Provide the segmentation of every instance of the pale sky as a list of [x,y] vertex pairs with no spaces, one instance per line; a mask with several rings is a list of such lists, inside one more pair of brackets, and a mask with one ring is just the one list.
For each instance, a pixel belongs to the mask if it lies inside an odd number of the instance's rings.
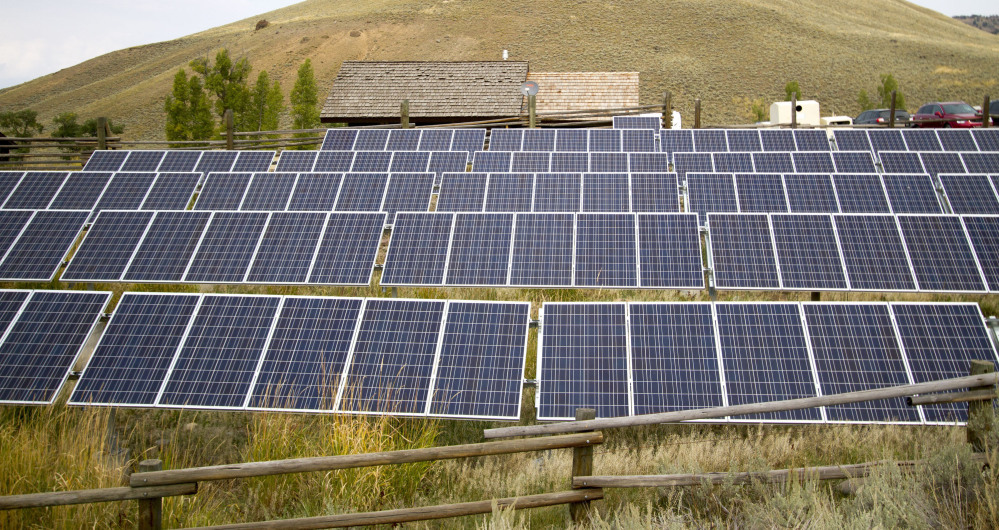
[[[38,2],[17,2],[4,6],[4,29],[0,34],[0,88],[12,86],[59,70],[118,49],[170,40],[253,16],[296,3],[296,0],[134,0],[128,1],[92,0],[86,3],[75,0],[42,0]],[[999,15],[999,0],[912,0],[917,4],[937,10],[948,16],[972,14]]]

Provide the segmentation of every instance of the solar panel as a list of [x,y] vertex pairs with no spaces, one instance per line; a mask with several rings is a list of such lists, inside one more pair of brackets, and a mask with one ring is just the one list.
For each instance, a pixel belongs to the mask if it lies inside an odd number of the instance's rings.
[[454,130],[448,129],[426,129],[422,131],[417,150],[421,151],[442,152],[448,152],[450,151]]
[[569,151],[574,152],[586,152],[588,145],[588,130],[559,129],[556,134],[555,150],[563,152]]
[[743,212],[788,212],[788,205],[781,175],[777,174],[749,173],[751,174],[736,174],[735,178],[738,195],[739,210]]
[[519,420],[529,320],[530,304],[525,302],[453,302],[448,303],[438,361],[434,371],[433,384],[427,412],[435,416]]
[[496,214],[470,213],[458,213],[456,217],[450,248],[445,285],[490,286],[503,285],[507,284],[513,231],[513,214],[507,213]]
[[449,251],[449,246],[455,214],[445,213],[398,213],[394,223],[380,284],[385,285],[442,285]]
[[210,212],[176,211],[172,212],[157,212],[123,277],[123,281],[136,282],[178,282],[182,280],[189,262],[212,215]]
[[9,196],[3,206],[4,209],[46,209],[62,187],[68,176],[68,172],[27,172]]
[[425,413],[446,302],[442,301],[387,299],[367,299],[352,349],[345,379],[340,390],[340,412],[407,415],[420,415]]
[[92,152],[89,158],[83,167],[83,171],[118,171],[129,155],[130,151],[97,150]]
[[620,131],[621,139],[621,151],[632,153],[640,152],[651,153],[657,151],[655,130],[641,130],[629,129]]
[[[728,404],[735,405],[817,396],[817,389],[812,370],[807,340],[804,335],[799,305],[794,303],[715,303],[718,331]],[[817,408],[805,409],[732,417],[736,421],[775,421],[786,422],[823,420],[821,410]]]
[[833,133],[838,151],[871,151],[873,150],[866,130],[847,129],[845,130],[834,130]]
[[999,214],[999,198],[988,176],[980,174],[975,175],[967,174],[950,175],[946,174],[938,175],[952,212],[956,214]]
[[867,131],[871,142],[872,149],[875,153],[879,153],[883,151],[906,151],[906,146],[901,134],[901,130],[883,130],[880,129]]
[[614,116],[612,119],[613,129],[648,129],[657,130],[661,129],[661,118],[657,116]]
[[330,211],[334,210],[342,179],[342,174],[336,173],[300,173],[294,190],[288,204],[288,211]]
[[911,269],[895,218],[889,215],[835,215],[834,219],[851,289],[856,290],[896,291],[910,291],[916,289]]
[[122,165],[119,171],[156,172],[166,152],[164,151],[132,151]]
[[910,175],[886,174],[881,176],[886,191],[894,213],[920,213],[943,214],[933,183],[927,175]]
[[527,151],[555,151],[555,144],[556,130],[527,129],[523,131],[523,139],[522,150]]
[[435,174],[435,184],[440,184],[443,173],[450,172],[465,172],[467,165],[467,154],[463,152],[432,152],[427,171]]
[[174,407],[235,409],[242,408],[282,301],[280,296],[235,296],[205,295],[192,321],[186,336],[170,368],[169,373],[158,398],[157,405]]
[[392,173],[385,194],[382,210],[388,213],[387,223],[393,223],[396,211],[425,211],[429,209],[434,183],[434,173]]
[[900,215],[898,220],[905,242],[920,290],[933,291],[960,291],[981,292],[986,290],[983,278],[958,216],[924,215]]
[[548,172],[550,165],[550,152],[513,152],[511,160],[511,172],[532,173]]
[[573,419],[576,407],[595,408],[597,418],[628,416],[630,411],[629,370],[626,318],[626,305],[622,303],[545,303],[541,310],[542,326],[539,330],[537,371],[539,379],[536,401],[538,421]]
[[735,152],[759,152],[763,150],[759,131],[754,129],[735,129],[725,131],[727,139],[728,150]]
[[370,285],[373,274],[374,264],[382,238],[386,217],[385,213],[330,213],[329,218],[308,277],[309,284],[350,285]]
[[686,194],[687,192],[686,211],[697,212],[701,224],[705,224],[707,212],[739,212],[739,206],[735,188],[734,176],[730,174],[692,173],[687,176]]
[[527,212],[531,210],[533,191],[534,175],[529,173],[490,173],[487,185],[487,191],[485,199],[484,211],[491,212]]
[[194,210],[237,210],[253,175],[249,173],[213,173],[208,175],[195,203]]
[[[918,383],[968,375],[970,360],[996,360],[996,353],[984,324],[982,314],[976,303],[929,304],[911,304],[894,302],[890,306],[914,382]],[[963,403],[951,404],[939,404],[921,408],[928,423],[947,423],[967,420],[967,406]]]
[[443,212],[466,211],[483,211],[488,173],[445,173],[442,179],[435,211]]
[[793,135],[795,142],[797,151],[831,151],[829,139],[825,130],[793,130]]
[[[11,191],[18,185],[24,174],[24,172],[5,171],[0,170],[0,204],[5,202]],[[91,175],[99,175],[106,174],[109,176],[111,175],[107,173],[89,173]],[[86,175],[88,173],[80,173]]]
[[211,172],[228,172],[233,170],[233,166],[239,153],[236,151],[205,151],[199,159],[198,163],[194,170],[196,172],[207,174]]
[[[370,151],[359,151],[354,153],[354,160],[350,170],[353,172],[389,172],[393,154],[392,152]],[[319,169],[319,165],[317,161],[317,169]],[[322,170],[332,170],[324,168]]]
[[674,153],[674,167],[680,181],[686,181],[688,173],[709,173],[714,172],[714,166],[710,153]]
[[231,283],[243,281],[268,220],[268,214],[260,212],[214,212],[212,219],[204,232],[184,277],[184,282],[199,283]]
[[763,289],[780,289],[780,280],[777,269],[774,248],[767,216],[762,214],[728,214],[708,213],[708,224],[710,235],[710,255],[716,286],[720,288]]
[[127,267],[136,249],[146,232],[155,212],[144,211],[119,211],[105,210],[99,214],[87,233],[62,276],[60,281],[118,281]]
[[327,218],[328,214],[315,212],[273,212],[262,235],[251,265],[246,273],[245,282],[277,284],[306,282]]
[[313,171],[318,172],[350,172],[354,159],[356,153],[352,151],[319,151]]
[[630,332],[630,351],[633,382],[634,413],[638,415],[723,406],[724,400],[718,363],[711,303],[630,303],[628,307]]
[[394,173],[399,172],[427,172],[431,153],[424,151],[397,151],[393,155],[389,171]]
[[887,197],[884,186],[879,176],[875,174],[836,174],[832,176],[842,213],[890,213],[891,209]]
[[725,152],[729,151],[725,130],[694,129],[693,132],[693,146],[695,152],[706,152],[710,153],[719,152]]
[[[981,153],[961,153],[960,156],[968,173],[999,173],[999,152],[985,152]],[[939,171],[942,173],[948,171]]]
[[589,172],[589,158],[588,153],[564,152],[553,152],[551,155],[550,171],[566,173],[570,172],[575,173]]
[[694,152],[693,137],[693,131],[688,129],[665,129],[660,132],[660,146],[662,151],[666,153],[669,159],[673,160],[674,153],[681,152]]
[[995,129],[985,129],[978,128],[970,130],[972,134],[979,151],[999,151],[999,130]]
[[76,172],[69,175],[58,193],[48,206],[55,209],[93,209],[112,177],[112,173],[102,172]]
[[418,148],[422,131],[415,129],[397,129],[390,131],[385,150],[390,151],[414,151]]
[[572,272],[574,249],[574,214],[516,214],[514,230],[515,230],[511,260],[510,285],[515,286],[544,287],[567,287],[572,285]]
[[791,174],[783,175],[784,184],[790,213],[835,213],[840,211],[835,190],[833,186],[831,176],[826,174]]
[[9,326],[0,346],[0,403],[39,404],[51,404],[58,395],[83,347],[89,337],[112,293],[107,292],[35,291],[23,306],[15,321]]
[[339,190],[335,211],[380,211],[386,191],[389,176],[388,173],[346,173]]
[[190,204],[201,176],[197,173],[159,173],[140,207],[144,210],[184,210]]
[[451,148],[452,151],[463,151],[467,153],[470,160],[473,152],[484,150],[486,129],[459,129],[455,130]]
[[630,212],[630,198],[629,175],[625,173],[585,173],[582,177],[582,212]]
[[903,139],[909,151],[942,151],[943,147],[938,139],[935,129],[906,129],[902,131]]
[[203,152],[199,151],[167,151],[163,158],[158,169],[161,172],[194,172],[202,156]]
[[239,207],[240,210],[249,211],[278,211],[286,209],[296,184],[297,177],[296,173],[254,173],[247,187],[246,192]]
[[383,130],[359,130],[356,137],[352,150],[357,151],[380,151],[384,150],[387,143],[390,131],[382,129]]
[[751,153],[722,152],[724,153],[712,153],[713,165],[716,172],[723,173],[745,172],[750,173],[754,171],[754,167]]
[[699,289],[705,288],[697,215],[690,213],[676,213],[672,214],[643,214],[637,216],[640,278],[640,286],[648,288]]
[[967,171],[961,159],[960,154],[951,152],[928,152],[924,153],[918,153],[926,172],[935,178],[940,173],[966,173]]
[[247,408],[254,409],[313,412],[334,410],[337,390],[349,352],[358,319],[363,303],[362,299],[304,297],[286,297],[247,400]]
[[48,210],[37,212],[23,230],[18,238],[9,249],[0,266],[0,279],[22,281],[51,281],[68,253],[90,215],[90,211],[68,210]]
[[826,152],[792,152],[791,155],[796,173],[834,173],[836,170],[830,153]]
[[999,290],[999,238],[995,238],[995,234],[999,233],[999,216],[962,216],[962,220],[967,232],[969,240],[972,245],[982,271],[991,291]]
[[833,152],[832,155],[834,164],[837,172],[842,173],[876,173],[877,170],[870,152],[865,151],[863,152]]
[[576,212],[581,210],[581,175],[576,173],[537,173],[535,177],[533,212]]
[[783,289],[820,290],[847,290],[844,266],[838,247],[836,236],[830,215],[800,214],[775,215],[770,216],[782,285]]
[[286,150],[281,152],[279,159],[275,170],[279,172],[312,172],[319,153],[315,151],[294,151]]
[[[886,303],[825,303],[821,304],[803,304],[809,340],[814,358],[819,386],[823,395],[827,395],[911,384],[906,366]],[[825,411],[829,422],[904,422],[917,423],[921,421],[918,408],[907,406],[903,398],[888,399],[827,407]]]
[[6,254],[25,228],[36,212],[32,210],[0,210],[0,262]]
[[575,259],[575,285],[582,287],[637,287],[636,248],[636,235],[635,218],[633,214],[594,213],[577,215]]
[[149,192],[156,178],[156,173],[128,173],[120,172],[115,174],[105,189],[103,194],[95,206],[96,210],[112,209],[129,210],[139,209]]
[[972,135],[969,130],[962,130],[946,129],[946,130],[936,130],[937,137],[944,151],[976,151],[978,148]]
[[679,195],[676,173],[631,173],[632,212],[650,212],[655,213],[680,212]]
[[123,293],[117,306],[69,399],[70,405],[153,406],[170,365],[185,334],[189,322],[201,299],[201,295],[176,293]]
[[753,166],[755,171],[761,173],[794,173],[794,165],[790,152],[764,152],[760,153],[752,153]]
[[889,152],[880,152],[880,159],[884,173],[908,173],[913,174],[926,172],[919,158],[919,154],[914,152],[904,152],[906,151],[896,152],[893,151]]
[[628,164],[629,170],[633,173],[669,173],[669,160],[666,154],[660,153],[630,153],[628,156]]
[[346,151],[352,150],[358,134],[358,130],[335,128],[326,131],[321,150]]
[[589,153],[589,171],[596,173],[625,173],[629,172],[628,161],[628,153],[593,152],[595,153]]
[[492,129],[489,136],[489,151],[522,151],[523,135],[524,131],[521,129]]
[[759,131],[763,150],[769,152],[788,152],[797,150],[795,142],[794,136],[791,130],[783,129],[764,129]]
[[588,131],[589,137],[588,152],[618,152],[622,151],[621,139],[622,131],[610,129],[593,129]]
[[474,153],[472,161],[472,172],[479,172],[492,173],[499,172],[509,172],[511,165],[511,153],[505,152],[478,151]]

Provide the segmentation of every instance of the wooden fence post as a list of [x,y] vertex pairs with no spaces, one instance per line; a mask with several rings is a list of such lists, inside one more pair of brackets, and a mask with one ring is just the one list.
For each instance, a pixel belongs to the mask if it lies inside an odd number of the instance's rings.
[[234,150],[234,122],[233,111],[230,109],[226,109],[224,113],[224,119],[226,130],[226,150]]
[[667,91],[664,94],[664,98],[661,123],[661,127],[664,129],[668,129],[672,128],[672,111],[671,92]]
[[986,128],[990,126],[990,119],[991,115],[989,109],[991,105],[990,97],[987,93],[984,98],[983,108],[983,122],[982,127]]
[[[967,441],[972,445],[974,451],[981,452],[985,450],[987,438],[991,431],[994,417],[993,399],[985,401],[968,401]],[[995,372],[995,366],[992,361],[978,360],[972,360],[970,368],[970,375],[977,375]],[[996,391],[994,386],[972,388],[968,390],[985,390]]]
[[888,124],[888,128],[894,128],[895,124],[896,99],[897,93],[894,89],[891,93]]
[[[593,473],[593,446],[574,447],[573,451],[571,472],[572,477],[581,476],[591,476]],[[569,505],[571,519],[575,523],[581,523],[589,519],[590,513],[590,501],[581,501]],[[575,420],[590,420],[595,419],[596,415],[595,409],[585,408],[576,408]]]
[[[162,530],[162,497],[156,497],[154,498],[138,500],[138,530]],[[158,459],[148,459],[140,462],[138,466],[138,472],[158,471],[162,470],[162,461]]]
[[791,117],[790,127],[794,130],[797,126],[797,93],[792,91],[791,98],[791,112],[790,119]]
[[107,126],[107,119],[104,117],[98,117],[97,120],[97,132],[96,130],[98,146],[97,147],[98,150],[106,150],[107,148],[106,132]]
[[695,107],[694,128],[698,130],[701,126],[701,99],[695,99]]
[[529,128],[536,128],[537,119],[536,110],[536,95],[528,95],[529,126]]
[[406,99],[401,102],[400,106],[401,126],[404,129],[410,128],[410,118],[409,114],[410,112],[409,108],[410,104],[408,99]]

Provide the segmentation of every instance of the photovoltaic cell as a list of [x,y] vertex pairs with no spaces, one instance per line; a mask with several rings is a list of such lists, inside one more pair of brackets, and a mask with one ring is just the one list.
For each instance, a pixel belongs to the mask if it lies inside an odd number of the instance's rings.
[[581,175],[576,173],[537,173],[535,177],[533,212],[579,212],[581,207]]
[[575,285],[590,287],[637,287],[635,215],[631,214],[611,214],[578,214],[576,232]]
[[883,151],[906,151],[906,146],[901,134],[901,130],[871,130],[867,132],[871,142],[872,149],[875,153],[879,153]]
[[886,215],[835,215],[834,219],[846,267],[851,289],[886,291],[916,289],[909,263],[894,216]]
[[712,153],[713,164],[715,171],[721,173],[750,172],[754,172],[754,167],[751,153],[741,152],[743,153],[728,152],[726,153]]
[[344,177],[340,188],[335,209],[337,211],[380,211],[389,177],[388,173],[346,173]]
[[120,171],[155,172],[159,166],[166,152],[164,151],[132,151],[119,170]]
[[444,277],[454,214],[446,213],[399,213],[393,226],[391,238],[380,283],[384,285],[442,285]]
[[511,152],[476,151],[472,160],[472,172],[484,172],[488,173],[501,172],[509,172],[511,165]]
[[643,287],[685,289],[701,289],[705,288],[697,215],[690,213],[677,213],[675,214],[645,214],[637,216],[638,230],[640,284]]
[[836,174],[832,176],[834,182],[842,213],[890,213],[891,209],[880,177],[875,174]]
[[789,211],[795,213],[839,213],[839,206],[830,175],[824,174],[792,174],[783,175]]
[[454,131],[449,129],[426,129],[422,131],[417,150],[421,151],[442,152],[447,152],[450,150]]
[[[350,170],[353,172],[378,172],[387,173],[390,169],[393,152],[367,151],[359,151],[354,153],[354,160]],[[333,169],[322,168],[325,171],[332,171]],[[317,170],[319,165],[317,161]]]
[[118,171],[129,155],[129,151],[96,150],[92,153],[83,168],[83,171]]
[[523,141],[522,150],[527,151],[555,151],[555,144],[556,130],[527,129],[523,131]]
[[285,210],[287,206],[296,183],[297,175],[293,173],[254,173],[240,205],[239,209],[245,211],[278,211]]
[[18,185],[10,194],[3,206],[4,209],[46,209],[62,187],[68,176],[68,172],[26,172]]
[[529,173],[491,173],[488,179],[484,210],[488,212],[527,212],[531,210],[533,190],[534,175]]
[[[999,173],[999,152],[985,152],[981,153],[961,153],[960,156],[968,173]],[[939,171],[943,173],[948,171]]]
[[834,130],[833,134],[839,151],[872,151],[872,147],[866,130],[847,129],[845,130]]
[[157,171],[164,172],[194,172],[203,153],[200,151],[167,151],[164,156]]
[[791,130],[783,129],[764,129],[759,131],[763,150],[769,152],[788,152],[797,150],[794,137]]
[[100,213],[90,228],[61,278],[62,281],[116,281],[121,278],[155,213],[144,211],[116,211],[108,210]]
[[52,200],[48,207],[55,209],[93,209],[112,177],[112,173],[102,172],[74,172],[69,175],[58,194]]
[[766,214],[724,214],[708,213],[711,253],[715,282],[718,288],[767,289],[780,289],[780,283],[769,225]]
[[952,211],[956,214],[985,214],[992,215],[999,214],[999,199],[988,176],[980,174],[942,174],[938,176]]
[[589,157],[587,153],[565,152],[552,152],[551,157],[550,172],[568,172],[581,173],[589,171]]
[[11,247],[0,265],[0,279],[26,281],[51,281],[90,216],[90,211],[64,210],[47,210],[37,212]]
[[356,138],[357,138],[358,130],[339,128],[334,128],[326,131],[321,150],[342,151],[348,151],[353,149]]
[[781,175],[777,174],[749,173],[749,174],[735,174],[736,187],[738,193],[739,211],[744,212],[788,212],[788,206]]
[[242,282],[267,221],[269,214],[260,212],[215,212],[199,243],[198,248],[191,261],[183,281],[194,283],[227,283]]
[[791,214],[787,215],[772,215],[771,220],[783,289],[819,290],[843,290],[847,289],[844,267],[839,251],[831,217],[827,215],[813,215]]
[[490,133],[489,142],[489,151],[522,151],[523,135],[524,131],[521,129],[492,129]]
[[300,173],[288,206],[288,211],[330,211],[334,210],[343,174],[335,173]]
[[674,153],[674,167],[680,181],[686,181],[688,173],[709,173],[714,172],[714,166],[710,153]]
[[793,133],[797,151],[831,151],[831,146],[826,131],[822,130],[794,130]]
[[906,245],[920,290],[937,291],[965,291],[980,292],[986,289],[972,250],[969,245],[959,218],[955,216],[929,215],[900,215],[898,220]]
[[764,152],[760,153],[752,153],[753,165],[756,172],[763,173],[794,173],[794,164],[790,152]]
[[692,173],[687,176],[687,192],[686,211],[697,212],[701,224],[705,224],[707,212],[738,212],[739,208],[735,187],[733,174]]
[[327,214],[315,212],[273,212],[261,238],[260,243],[246,277],[245,282],[264,283],[302,283],[306,282],[326,220]]
[[901,131],[906,145],[909,151],[942,151],[943,149],[941,144],[937,137],[936,131],[932,129],[906,129]]
[[621,150],[628,153],[644,152],[649,153],[657,151],[655,131],[646,129],[627,129],[620,131],[621,137]]
[[994,236],[999,233],[999,216],[963,216],[962,220],[966,228],[969,238],[989,287],[991,291],[999,291],[999,239]]
[[194,170],[196,172],[207,174],[211,172],[228,172],[233,170],[233,166],[239,153],[236,151],[205,151],[199,159],[198,163]]
[[424,151],[399,151],[394,153],[389,171],[394,173],[399,172],[427,172],[428,166],[431,153]]
[[142,210],[182,210],[187,208],[193,197],[201,175],[197,173],[159,173],[141,206]]
[[390,131],[385,150],[390,151],[414,151],[418,148],[422,130],[414,129],[397,129]]
[[390,132],[389,130],[358,130],[354,144],[351,149],[355,151],[380,151],[384,150],[387,143]]
[[729,151],[738,152],[759,152],[763,150],[759,131],[754,129],[734,129],[725,131]]
[[863,152],[833,152],[832,155],[836,171],[840,173],[876,173],[877,170],[870,152],[865,151]]
[[589,171],[596,173],[625,173],[629,172],[627,153],[594,152],[589,154]]
[[830,153],[826,152],[793,152],[791,154],[796,173],[834,173],[836,170]]
[[582,178],[582,212],[630,212],[630,200],[629,175],[625,173],[585,173]]
[[312,172],[319,152],[313,151],[296,151],[286,150],[281,153],[276,167],[276,171],[281,172]]
[[880,177],[884,183],[893,212],[897,214],[906,213],[920,213],[943,214],[933,183],[927,175],[913,175],[885,174]]
[[252,176],[250,173],[215,173],[208,175],[195,203],[194,210],[237,210],[241,203]]
[[208,212],[185,211],[157,212],[157,213],[123,277],[123,281],[140,282],[177,282],[181,281],[202,234],[212,214]]
[[505,285],[507,281],[513,226],[513,214],[481,214],[459,213],[456,217],[452,239],[445,284],[450,285]]
[[574,236],[574,214],[517,214],[511,264],[510,286],[565,287],[572,285],[573,246]]
[[434,183],[434,173],[392,173],[390,177],[381,210],[388,213],[387,223],[393,223],[397,211],[425,211],[429,209]]
[[555,150],[563,152],[586,152],[588,145],[588,130],[559,129],[556,134]]
[[660,153],[630,153],[628,163],[629,170],[633,173],[669,173],[669,160],[666,154]]
[[576,407],[594,408],[597,418],[628,416],[630,412],[626,307],[624,303],[576,304],[568,303],[546,303],[542,309],[543,327],[539,333],[537,415],[539,420],[573,419]]
[[936,131],[938,139],[944,151],[976,151],[978,148],[972,135],[969,130],[957,130],[952,129],[948,130],[940,130]]
[[679,212],[679,194],[676,173],[631,173],[632,212],[650,212],[654,213]]
[[926,152],[919,155],[926,172],[935,178],[940,173],[966,173],[967,170],[962,162],[961,157],[958,153],[948,152]]
[[592,129],[588,131],[589,135],[589,146],[587,150],[590,152],[618,152],[622,151],[621,138],[622,131],[611,129]]
[[880,159],[884,173],[908,173],[912,174],[921,173],[926,173],[920,160],[918,153],[901,151],[888,151],[880,153]]
[[513,152],[511,162],[511,172],[533,173],[548,172],[550,165],[550,152]]
[[445,173],[442,179],[435,211],[444,212],[469,211],[483,211],[488,173]]
[[373,274],[374,263],[382,237],[386,213],[331,213],[314,261],[309,277],[309,283],[314,284],[343,285],[369,285]]
[[340,173],[350,171],[355,157],[355,152],[349,151],[319,151],[313,171],[318,172],[336,172]]
[[693,139],[693,131],[689,129],[665,129],[660,132],[660,149],[667,154],[669,159],[673,160],[674,153],[681,152],[694,152]]

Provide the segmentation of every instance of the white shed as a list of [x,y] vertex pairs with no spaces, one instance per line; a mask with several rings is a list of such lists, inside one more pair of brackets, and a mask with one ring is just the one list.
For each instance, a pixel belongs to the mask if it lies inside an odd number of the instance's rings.
[[[801,125],[820,126],[820,111],[818,102],[813,100],[797,101],[797,110],[796,123]],[[791,101],[774,102],[770,107],[770,123],[776,125],[791,124]]]

